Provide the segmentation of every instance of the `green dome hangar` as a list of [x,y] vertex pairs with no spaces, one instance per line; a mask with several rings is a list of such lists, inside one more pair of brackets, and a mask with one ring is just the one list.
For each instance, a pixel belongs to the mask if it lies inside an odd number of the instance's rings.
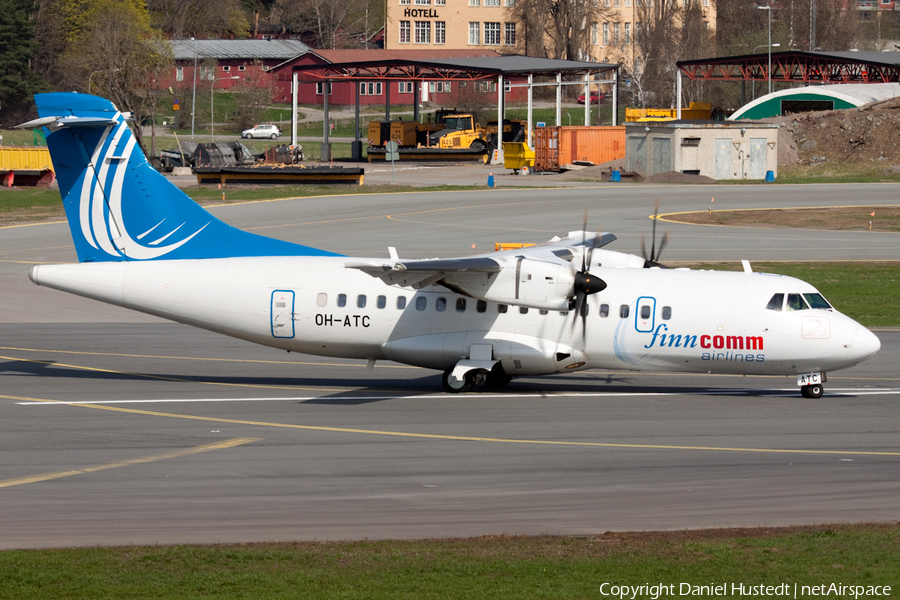
[[755,120],[801,112],[844,109],[859,107],[870,103],[888,100],[900,96],[900,83],[854,84],[847,84],[808,86],[777,91],[763,96],[743,106],[731,116],[728,120]]

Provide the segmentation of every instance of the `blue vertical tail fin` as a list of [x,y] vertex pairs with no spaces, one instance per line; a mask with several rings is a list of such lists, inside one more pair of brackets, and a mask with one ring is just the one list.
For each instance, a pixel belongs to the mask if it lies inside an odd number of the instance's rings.
[[35,123],[46,126],[45,134],[78,257],[80,262],[220,258],[244,256],[336,256],[330,252],[265,237],[239,230],[215,218],[167,180],[149,164],[127,123],[129,116],[117,110],[111,101],[96,96],[73,93],[52,93],[35,95],[39,118]]

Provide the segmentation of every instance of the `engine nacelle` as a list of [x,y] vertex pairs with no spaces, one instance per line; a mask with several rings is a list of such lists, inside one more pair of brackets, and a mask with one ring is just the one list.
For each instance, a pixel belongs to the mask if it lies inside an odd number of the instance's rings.
[[444,281],[450,286],[474,297],[500,303],[541,309],[563,311],[568,310],[570,300],[574,295],[575,271],[571,266],[520,257],[510,257],[499,272],[490,274],[468,273],[461,273],[445,276]]

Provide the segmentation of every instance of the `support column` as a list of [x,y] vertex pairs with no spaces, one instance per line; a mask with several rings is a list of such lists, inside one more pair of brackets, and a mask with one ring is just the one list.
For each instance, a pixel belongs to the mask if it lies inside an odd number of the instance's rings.
[[356,161],[362,161],[362,147],[360,125],[360,82],[353,82],[355,93],[355,139],[351,145],[351,160]]
[[612,116],[611,123],[614,127],[618,125],[618,94],[619,72],[618,67],[615,71],[615,76],[613,84],[612,111]]
[[682,73],[680,69],[676,67],[677,84],[676,87],[676,119],[680,120],[682,117]]
[[292,105],[291,128],[291,145],[296,145],[298,141],[298,121],[297,117],[298,107],[298,73],[293,71],[291,87],[292,93]]
[[413,117],[414,121],[419,122],[420,118],[420,101],[421,95],[420,90],[421,82],[414,82],[413,89],[413,101],[414,115]]
[[497,136],[495,140],[496,146],[496,151],[492,153],[491,160],[491,164],[503,164],[504,160],[503,140],[504,102],[504,80],[502,75],[499,75],[497,82],[497,92],[498,96],[497,111],[498,124],[497,129]]
[[385,120],[390,121],[391,117],[390,116],[390,90],[389,81],[384,82],[385,100]]
[[321,161],[331,161],[331,147],[329,139],[330,128],[329,115],[329,102],[330,80],[325,80],[323,83],[323,110],[324,114],[323,123],[323,141],[320,154]]
[[563,126],[561,115],[561,104],[562,96],[561,92],[562,88],[561,81],[561,73],[557,73],[556,78],[557,85],[556,86],[556,126]]
[[591,123],[590,118],[590,80],[591,74],[587,72],[584,76],[584,92],[585,96],[584,125],[589,127]]
[[527,140],[529,148],[534,149],[533,138],[533,130],[534,126],[533,117],[533,74],[528,74],[528,81],[527,106],[527,113],[528,131]]

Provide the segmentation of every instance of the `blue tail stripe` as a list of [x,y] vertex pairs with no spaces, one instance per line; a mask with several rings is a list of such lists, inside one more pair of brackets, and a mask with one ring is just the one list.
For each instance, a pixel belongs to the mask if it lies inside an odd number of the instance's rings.
[[[52,127],[46,137],[79,261],[169,260],[261,256],[341,256],[334,253],[241,231],[215,218],[168,181],[149,164],[122,115],[108,99],[71,92],[35,95],[39,116],[75,117],[86,120],[78,126]],[[91,118],[104,121],[89,122]]]

